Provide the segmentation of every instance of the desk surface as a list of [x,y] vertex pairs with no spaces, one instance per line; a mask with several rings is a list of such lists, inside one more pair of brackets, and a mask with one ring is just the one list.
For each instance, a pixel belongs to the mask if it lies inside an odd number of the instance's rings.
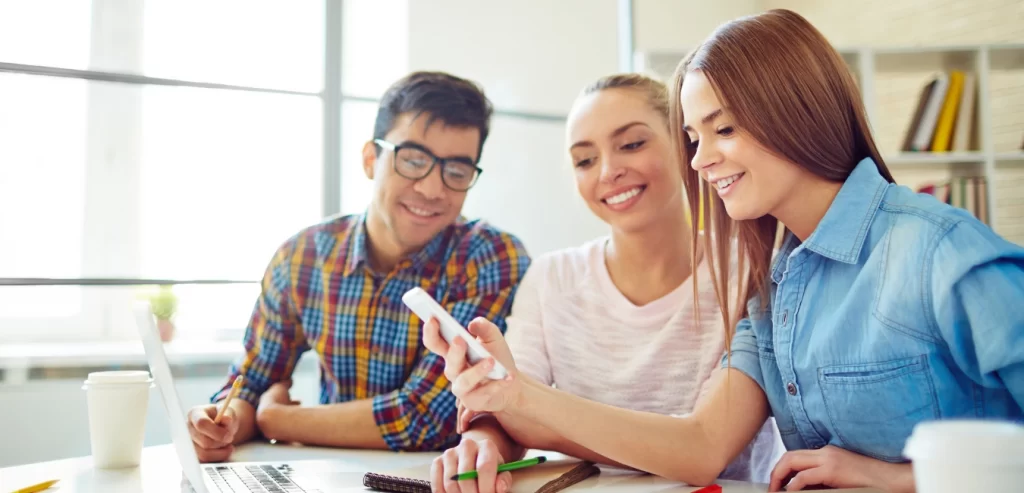
[[[93,468],[91,457],[68,459],[0,469],[0,493],[6,493],[51,479],[60,479],[59,483],[45,493],[99,493],[180,492],[181,471],[178,460],[171,444],[144,448],[141,465],[137,468],[114,470],[100,470]],[[383,472],[415,468],[428,468],[436,453],[395,453],[383,451],[350,450],[258,443],[239,447],[231,460],[235,462],[257,461],[292,462],[306,460],[330,462],[337,466],[338,478],[346,484],[338,484],[354,491],[367,491],[361,484],[361,476],[365,471]],[[570,491],[582,490],[624,492],[630,491],[689,492],[696,489],[657,477],[614,469],[606,469],[599,475],[573,487]],[[764,493],[767,486],[723,481],[724,493]],[[844,490],[866,492],[870,490]]]

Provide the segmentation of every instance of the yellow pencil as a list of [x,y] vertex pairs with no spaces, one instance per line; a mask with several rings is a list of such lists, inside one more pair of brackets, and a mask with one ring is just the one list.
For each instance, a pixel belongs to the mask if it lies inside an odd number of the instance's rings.
[[214,420],[215,424],[219,424],[224,414],[232,400],[241,390],[244,378],[241,374],[235,378],[230,391]]
[[14,491],[13,493],[34,493],[42,491],[48,489],[60,480],[51,480],[45,482]]

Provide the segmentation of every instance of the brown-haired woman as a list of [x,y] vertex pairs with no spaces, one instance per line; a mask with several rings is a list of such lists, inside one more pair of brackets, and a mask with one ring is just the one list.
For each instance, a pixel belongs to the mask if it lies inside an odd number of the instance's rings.
[[[874,486],[887,491],[914,491],[914,479],[901,451],[914,426],[923,421],[951,418],[1023,419],[1024,399],[1024,248],[1007,242],[969,214],[895,184],[875,146],[855,83],[840,56],[811,24],[793,11],[774,10],[724,24],[680,64],[672,97],[671,126],[679,152],[691,166],[684,175],[691,210],[705,210],[704,260],[716,266],[715,286],[726,327],[733,327],[732,313],[741,313],[718,383],[690,417],[678,420],[600,405],[538,385],[519,375],[497,382],[483,380],[486,362],[466,368],[463,347],[448,348],[429,327],[424,337],[432,351],[446,355],[446,372],[458,397],[469,409],[513,414],[560,431],[567,438],[623,464],[693,484],[709,483],[749,440],[768,416],[774,416],[788,452],[774,469],[770,489],[798,490],[814,484],[838,487]],[[473,328],[507,369],[512,364],[494,326],[477,322]],[[747,274],[739,284],[740,300],[730,300],[730,252],[738,249],[738,270]],[[781,246],[772,259],[781,222]]]

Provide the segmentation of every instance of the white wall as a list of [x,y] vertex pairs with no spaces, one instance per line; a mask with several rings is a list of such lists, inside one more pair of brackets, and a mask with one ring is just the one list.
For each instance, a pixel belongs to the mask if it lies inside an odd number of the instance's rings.
[[694,0],[634,0],[634,42],[637,50],[666,51],[688,50],[705,38],[720,24],[738,17],[754,14],[763,10],[763,0],[731,0],[716,2],[710,2]]
[[564,114],[583,85],[595,78],[615,71],[617,67],[616,0],[561,0],[557,2],[534,0],[511,2],[481,2],[474,0],[440,0],[410,3],[409,42],[410,69],[440,69],[471,78],[482,84],[497,107],[508,110]]
[[541,253],[576,245],[607,232],[607,226],[592,214],[577,193],[565,143],[565,124],[558,122],[541,122],[500,116],[493,120],[493,132],[484,150],[482,166],[486,171],[482,174],[478,184],[468,196],[465,207],[468,215],[484,217],[496,226],[515,233],[525,244],[529,252],[535,257]]

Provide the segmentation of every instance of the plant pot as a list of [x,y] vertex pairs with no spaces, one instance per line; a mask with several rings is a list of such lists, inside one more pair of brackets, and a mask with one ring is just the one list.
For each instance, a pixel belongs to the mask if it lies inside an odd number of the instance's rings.
[[172,320],[165,319],[157,319],[157,325],[161,341],[167,342],[172,341],[175,330],[175,326]]

